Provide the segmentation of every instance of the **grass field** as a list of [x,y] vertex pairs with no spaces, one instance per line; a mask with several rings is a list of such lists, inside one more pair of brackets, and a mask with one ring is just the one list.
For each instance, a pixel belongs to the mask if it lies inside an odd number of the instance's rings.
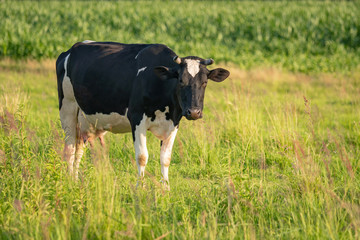
[[206,92],[204,119],[193,122],[183,120],[175,143],[170,171],[171,192],[164,192],[160,186],[159,142],[150,133],[149,148],[150,161],[147,166],[146,185],[145,189],[135,189],[137,176],[131,135],[108,135],[106,139],[108,146],[104,153],[99,150],[88,151],[81,164],[80,181],[74,183],[66,174],[66,163],[61,160],[63,137],[58,115],[56,84],[53,61],[31,62],[4,60],[0,62],[1,107],[0,124],[0,238],[103,239],[154,239],[164,237],[168,239],[275,239],[358,239],[360,226],[360,158],[360,121],[359,94],[360,78],[359,71],[352,74],[320,74],[308,75],[282,72],[274,69],[257,69],[245,71],[229,66],[232,76],[222,84],[210,83]]
[[[17,2],[3,1],[0,7],[0,239],[293,239],[360,239],[360,17],[360,5],[356,2],[172,2],[138,2]],[[131,134],[106,135],[106,150],[97,145],[92,149],[87,149],[80,167],[80,180],[75,182],[67,174],[67,165],[62,159],[63,140],[64,135],[60,125],[55,70],[55,57],[74,43],[86,39],[131,42],[160,42],[168,45],[181,56],[194,55],[214,58],[216,65],[230,70],[231,76],[223,83],[209,83],[205,96],[204,118],[196,121],[182,120],[174,146],[169,174],[171,191],[164,191],[160,185],[159,141],[149,133],[148,138],[149,162],[146,169],[145,187],[136,189],[137,173]]]

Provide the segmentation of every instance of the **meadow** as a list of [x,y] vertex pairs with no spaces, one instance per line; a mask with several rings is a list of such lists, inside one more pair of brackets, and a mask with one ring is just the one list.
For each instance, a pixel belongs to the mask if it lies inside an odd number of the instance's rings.
[[[158,8],[150,8],[151,3],[112,2],[19,2],[15,4],[5,1],[0,4],[0,34],[0,84],[0,239],[360,239],[360,118],[359,17],[359,5],[355,3],[283,2],[211,2],[207,4],[200,2],[157,2]],[[182,120],[174,146],[169,175],[171,191],[164,191],[160,184],[159,141],[148,132],[149,162],[146,169],[145,188],[136,188],[137,173],[131,134],[106,135],[107,148],[102,149],[96,144],[93,149],[88,148],[81,163],[79,181],[72,180],[67,173],[67,164],[62,160],[63,136],[59,118],[55,69],[55,56],[70,47],[73,43],[84,39],[107,40],[127,42],[162,42],[174,49],[180,56],[195,55],[215,58],[215,65],[208,68],[225,67],[232,73],[224,83],[209,83],[205,95],[204,118],[196,121]]]

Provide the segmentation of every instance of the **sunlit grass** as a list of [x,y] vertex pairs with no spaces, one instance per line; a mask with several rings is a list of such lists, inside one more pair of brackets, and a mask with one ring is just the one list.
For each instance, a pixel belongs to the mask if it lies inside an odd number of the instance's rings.
[[1,238],[32,238],[149,239],[163,238],[168,239],[314,239],[358,239],[360,226],[360,172],[359,73],[343,74],[295,74],[270,68],[266,69],[240,70],[234,66],[227,67],[232,75],[223,83],[209,83],[205,99],[204,119],[193,122],[182,120],[175,143],[170,171],[171,192],[166,192],[160,186],[159,141],[148,132],[149,159],[144,189],[135,189],[137,174],[131,135],[106,135],[107,149],[87,150],[80,167],[80,179],[76,183],[66,174],[66,164],[62,159],[63,134],[59,123],[55,73],[51,63],[1,61],[0,82],[1,86],[0,107],[0,230]]

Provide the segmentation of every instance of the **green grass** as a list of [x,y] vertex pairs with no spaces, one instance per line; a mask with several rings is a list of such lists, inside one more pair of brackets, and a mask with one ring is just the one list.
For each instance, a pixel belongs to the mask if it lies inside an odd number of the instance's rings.
[[319,1],[291,2],[282,1],[260,2],[237,2],[217,1],[207,2],[178,1],[102,2],[89,2],[23,1],[19,2],[5,1],[0,4],[0,57],[23,58],[54,58],[77,42],[87,39],[99,41],[114,41],[128,43],[162,43],[167,45],[181,56],[192,55],[215,58],[217,62],[231,62],[248,69],[260,66],[273,66],[296,72],[348,72],[356,69],[360,62],[360,4],[356,2],[323,2]]
[[360,122],[359,71],[348,74],[310,74],[290,73],[269,68],[244,71],[230,66],[231,76],[226,82],[209,84],[206,92],[204,119],[193,122],[182,120],[175,143],[170,171],[171,192],[164,192],[160,186],[159,141],[149,133],[148,138],[149,160],[144,189],[135,189],[137,175],[131,134],[106,136],[107,149],[102,151],[97,148],[87,151],[80,167],[80,180],[74,183],[66,173],[66,163],[62,161],[63,134],[59,123],[54,61],[32,62],[2,60],[0,66],[0,239],[155,239],[161,237],[165,239],[360,239]]

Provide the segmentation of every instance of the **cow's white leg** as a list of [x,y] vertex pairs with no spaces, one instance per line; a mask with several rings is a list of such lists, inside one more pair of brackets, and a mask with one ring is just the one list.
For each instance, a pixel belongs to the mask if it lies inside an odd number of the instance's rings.
[[75,158],[76,146],[77,133],[78,115],[79,108],[77,104],[74,96],[73,87],[71,83],[70,79],[67,74],[67,62],[69,58],[70,54],[65,58],[64,67],[65,72],[62,84],[62,88],[64,96],[62,101],[62,105],[60,111],[60,118],[62,127],[65,133],[64,159],[68,162],[68,170],[71,175],[73,174],[73,167]]
[[78,177],[78,175],[80,162],[84,152],[84,147],[85,145],[83,140],[80,136],[80,133],[77,137],[76,145],[75,158],[75,166],[74,177],[77,181]]
[[164,185],[164,187],[168,190],[170,190],[169,179],[168,175],[169,167],[171,160],[171,156],[173,144],[177,133],[178,128],[176,127],[171,133],[166,140],[162,141],[162,143],[160,155],[161,171],[163,176],[162,181]]
[[77,104],[73,101],[72,101],[65,98],[63,100],[62,106],[60,110],[60,114],[61,124],[65,134],[64,158],[67,161],[68,165],[68,170],[70,174],[73,174],[73,168],[75,157],[76,145],[77,127],[77,114],[78,108]]
[[146,120],[147,118],[144,113],[143,118],[139,124],[135,126],[134,137],[135,139],[134,144],[136,161],[138,169],[139,179],[137,185],[137,187],[142,180],[144,176],[145,172],[145,167],[147,163],[148,159],[148,153],[146,143],[146,135],[147,127]]
[[79,166],[84,152],[85,142],[87,139],[88,141],[88,136],[89,126],[84,117],[84,115],[82,111],[78,111],[77,126],[76,144],[75,159],[74,167],[75,167],[74,173],[74,177],[76,181],[78,178]]

